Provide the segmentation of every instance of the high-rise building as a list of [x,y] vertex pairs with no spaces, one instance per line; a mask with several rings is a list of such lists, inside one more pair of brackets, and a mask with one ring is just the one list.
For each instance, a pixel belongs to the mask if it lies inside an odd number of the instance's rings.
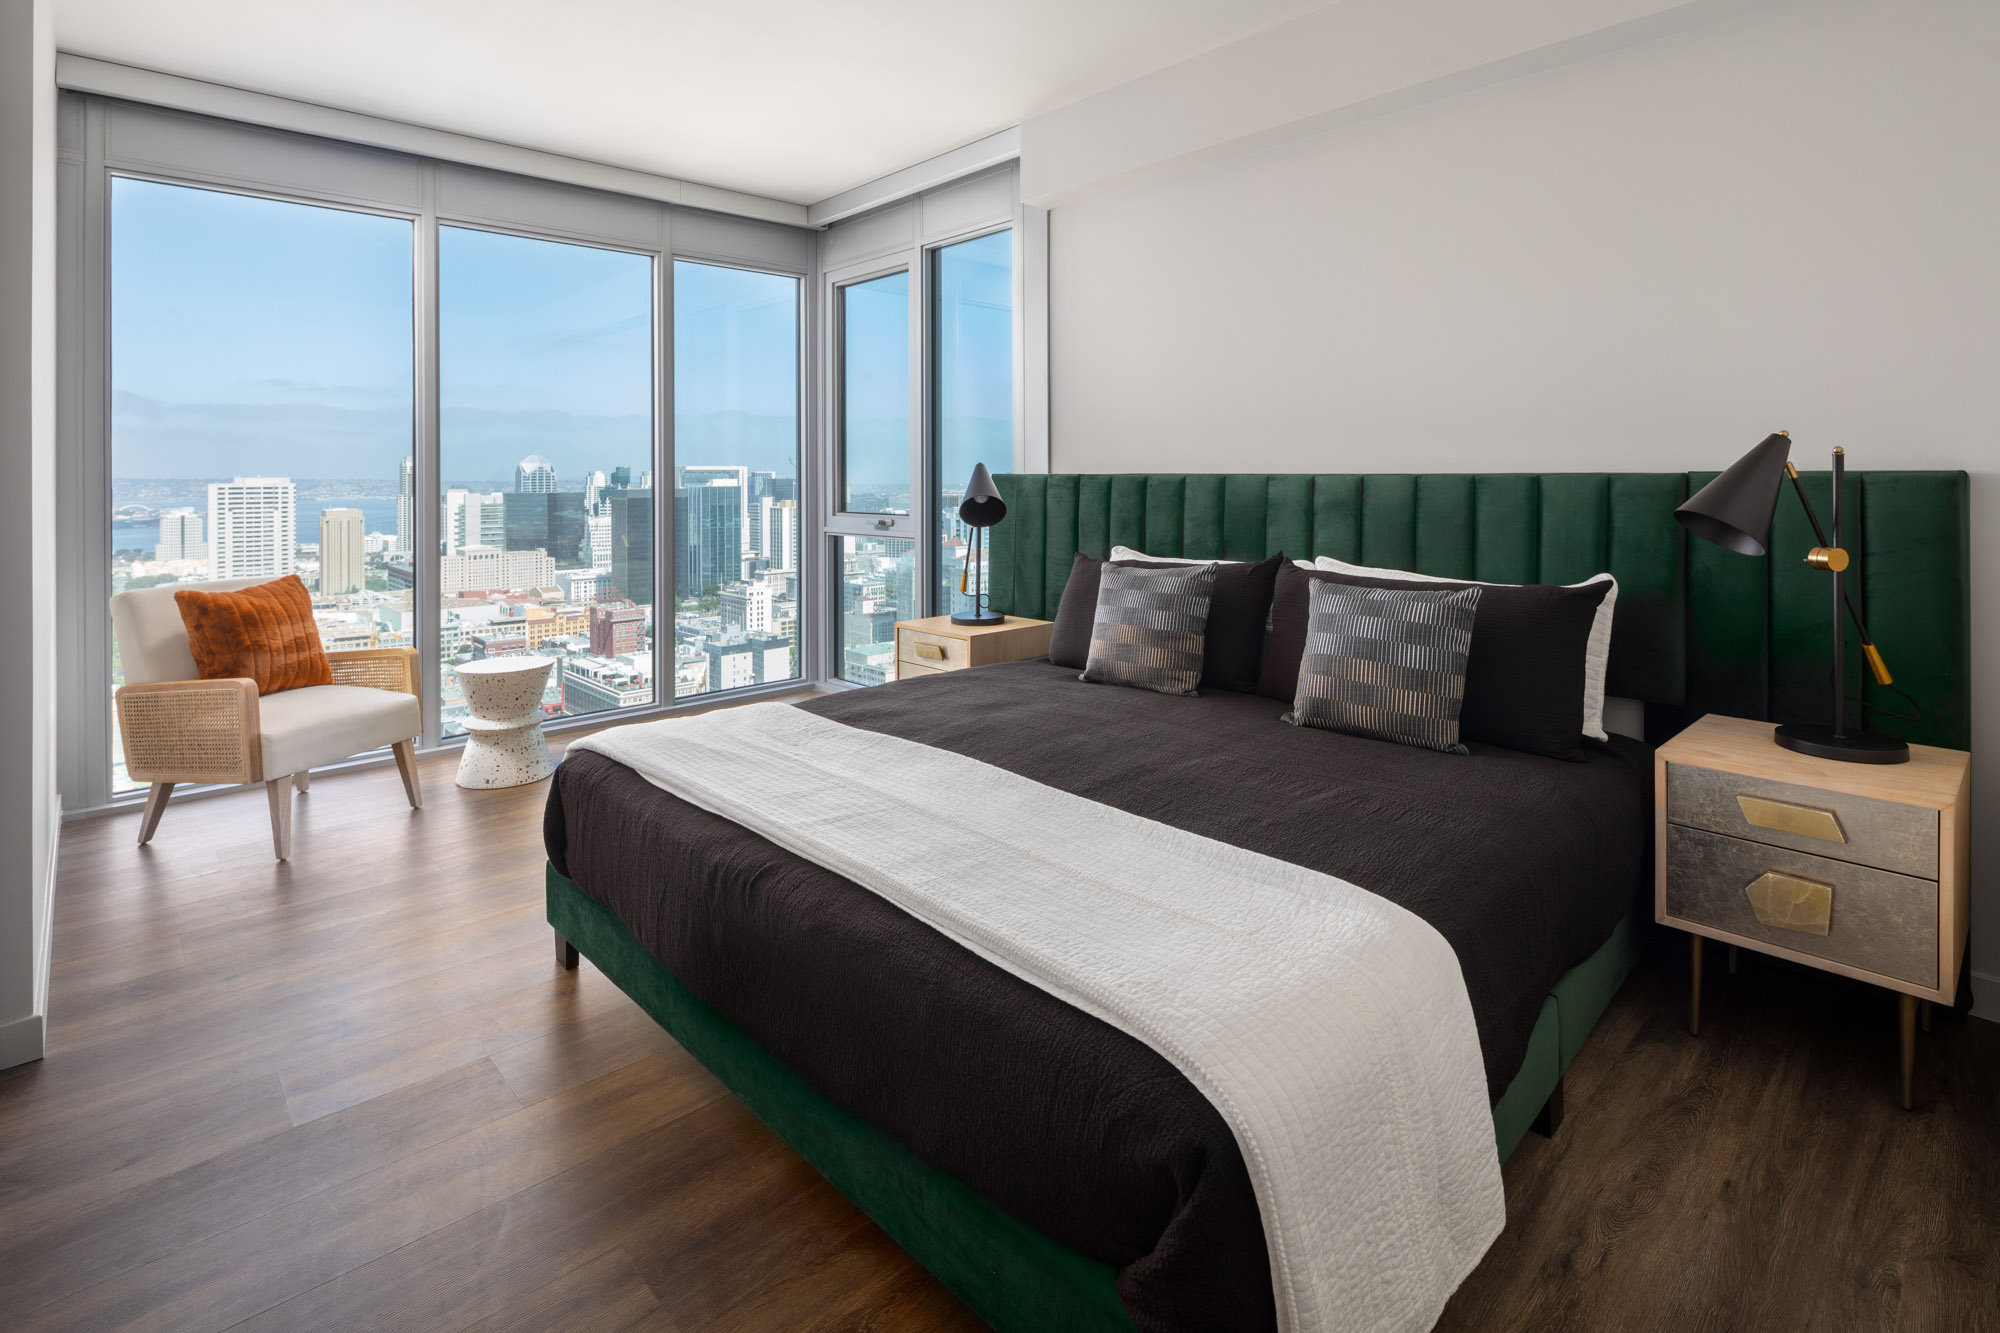
[[601,495],[608,485],[608,475],[602,470],[590,470],[585,476],[583,493],[586,513],[595,513]]
[[720,616],[725,629],[742,633],[760,635],[769,633],[773,625],[773,590],[761,580],[753,582],[740,582],[723,585],[720,595]]
[[474,545],[458,553],[441,557],[439,573],[440,596],[450,597],[466,590],[530,589],[556,585],[555,562],[543,551],[509,552],[496,548]]
[[207,484],[209,520],[209,579],[281,578],[295,572],[296,542],[296,488],[289,478],[274,477],[236,477],[232,481]]
[[413,458],[406,457],[400,461],[396,509],[395,554],[408,555],[414,550],[414,498],[415,494]]
[[581,565],[589,563],[588,533],[585,491],[508,492],[502,496],[502,545],[505,550],[545,549],[560,567]]
[[743,488],[734,479],[680,487],[675,492],[676,552],[676,597],[697,597],[718,586],[740,580],[743,575]]
[[611,518],[609,510],[611,500],[608,492],[599,502],[599,507],[603,512],[593,513],[586,518],[586,527],[590,568],[608,572],[611,562]]
[[610,488],[620,490],[629,489],[631,485],[631,468],[622,466],[611,469],[609,480]]
[[194,509],[177,509],[161,514],[159,532],[153,558],[162,561],[198,561],[207,559],[207,548],[203,533],[203,519]]
[[365,516],[362,510],[354,508],[327,508],[319,516],[319,591],[324,597],[365,590],[366,585],[365,535]]
[[647,613],[645,609],[628,601],[594,604],[589,611],[589,632],[590,652],[594,655],[608,657],[645,651]]
[[601,591],[626,599],[643,606],[652,604],[654,583],[654,542],[653,497],[651,491],[642,489],[617,492],[608,497],[610,512],[610,588]]
[[557,490],[555,470],[553,464],[539,454],[531,454],[517,464],[514,490],[519,493],[545,493]]
[[482,493],[454,487],[444,494],[442,543],[444,555],[458,554],[472,546],[485,546],[508,550],[505,541],[505,492]]
[[564,713],[574,715],[646,705],[652,702],[652,687],[649,669],[640,657],[604,657],[592,654],[571,656],[563,659],[561,681]]
[[767,496],[759,500],[753,512],[755,519],[751,548],[754,555],[766,562],[767,567],[775,569],[796,569],[798,552],[798,514],[796,500],[778,500]]

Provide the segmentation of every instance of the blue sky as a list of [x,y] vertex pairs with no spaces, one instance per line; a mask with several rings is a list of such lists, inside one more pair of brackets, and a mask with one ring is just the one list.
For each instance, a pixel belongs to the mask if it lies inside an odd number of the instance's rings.
[[[111,232],[114,476],[199,477],[243,473],[392,479],[411,447],[413,224],[407,220],[121,178],[114,182]],[[590,468],[649,467],[652,396],[651,259],[615,251],[446,226],[440,230],[440,314],[443,471],[448,479],[506,479],[528,451],[548,456],[567,482]],[[797,432],[797,279],[678,260],[674,270],[675,392],[681,463],[736,463],[794,473]],[[883,348],[851,399],[867,420],[850,463],[856,480],[885,480],[906,472],[906,295],[887,293],[856,316],[857,347]],[[1011,335],[991,346],[1006,303],[1005,236],[954,248],[969,262],[945,266],[944,284],[989,307],[997,294],[1001,316],[953,321],[973,367],[941,382],[945,403],[976,417],[1009,416]]]

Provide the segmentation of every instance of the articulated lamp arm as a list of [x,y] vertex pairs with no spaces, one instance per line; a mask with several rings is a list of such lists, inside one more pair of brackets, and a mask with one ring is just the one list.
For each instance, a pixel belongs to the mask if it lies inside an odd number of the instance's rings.
[[[1814,568],[1838,573],[1848,568],[1850,557],[1844,549],[1831,543],[1804,491],[1796,467],[1789,460],[1783,465],[1796,495],[1811,525],[1818,544],[1805,556],[1805,561]],[[1858,633],[1864,658],[1872,675],[1878,684],[1885,686],[1892,684],[1893,679],[1850,592],[1843,591],[1843,599]]]

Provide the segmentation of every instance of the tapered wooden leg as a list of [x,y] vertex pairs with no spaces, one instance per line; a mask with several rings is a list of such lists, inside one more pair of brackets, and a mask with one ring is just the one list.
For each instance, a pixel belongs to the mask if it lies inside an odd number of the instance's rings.
[[1700,1032],[1703,952],[1703,937],[1691,934],[1691,982],[1690,1005],[1690,1033],[1698,1037]]
[[392,748],[411,808],[421,809],[422,798],[413,740],[395,742]]
[[291,776],[296,790],[301,793],[308,792],[310,784],[310,775],[308,769],[300,769]]
[[265,782],[269,807],[274,851],[277,860],[283,861],[289,859],[292,799],[291,782],[288,774]]
[[1927,1033],[1932,1030],[1932,1016],[1933,1006],[1932,1002],[1926,1000],[1920,1002],[1919,1012],[1920,1018],[1920,1027],[1923,1032]]
[[1728,948],[1728,973],[1733,976],[1738,974],[1738,946],[1731,944]]
[[554,932],[555,953],[560,968],[567,970],[574,970],[578,967],[580,955],[576,947],[569,942],[559,932]]
[[152,839],[167,805],[175,784],[170,782],[154,782],[149,789],[138,834],[138,845],[144,845]]
[[1912,1108],[1916,1030],[1916,997],[1902,993],[1899,997],[1900,1057],[1900,1086],[1901,1104],[1906,1111]]

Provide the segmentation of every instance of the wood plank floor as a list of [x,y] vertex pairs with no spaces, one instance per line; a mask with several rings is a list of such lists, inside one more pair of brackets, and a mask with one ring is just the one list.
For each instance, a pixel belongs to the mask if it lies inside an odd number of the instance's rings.
[[[272,863],[261,794],[223,796],[171,808],[152,847],[137,849],[134,815],[68,825],[60,848],[48,1059],[0,1076],[0,1323],[11,1329],[966,1329],[979,1323],[592,969],[558,972],[541,912],[540,812],[545,787],[462,793],[446,756],[423,761],[427,808],[409,812],[393,768],[320,778],[296,803],[292,862]],[[1510,1227],[1446,1312],[1441,1327],[1456,1329],[1968,1329],[2000,1326],[2000,1026],[1946,1019],[1920,1046],[1918,1111],[1904,1114],[1893,1100],[1893,1002],[1881,995],[1756,964],[1711,974],[1703,1038],[1684,1032],[1684,953],[1662,948],[1628,985],[1569,1075],[1569,1119],[1553,1142],[1530,1138],[1506,1168]]]

